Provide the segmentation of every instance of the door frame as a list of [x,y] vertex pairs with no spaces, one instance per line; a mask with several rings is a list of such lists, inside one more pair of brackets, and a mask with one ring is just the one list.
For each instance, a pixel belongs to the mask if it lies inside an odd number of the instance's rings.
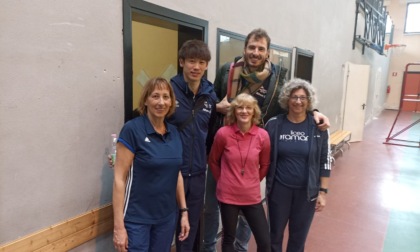
[[198,18],[179,12],[140,0],[123,0],[123,38],[124,82],[124,111],[125,115],[124,118],[125,122],[133,118],[133,91],[132,93],[133,74],[132,35],[132,12],[136,12],[140,14],[171,22],[180,25],[202,31],[202,39],[206,44],[208,41],[208,21]]

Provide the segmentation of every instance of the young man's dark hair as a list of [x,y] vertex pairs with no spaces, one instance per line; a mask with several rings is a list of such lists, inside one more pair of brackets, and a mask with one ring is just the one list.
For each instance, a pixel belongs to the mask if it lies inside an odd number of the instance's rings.
[[189,40],[184,43],[181,47],[178,54],[179,59],[186,60],[184,59],[195,58],[204,60],[208,62],[211,60],[211,55],[208,46],[203,41],[197,40],[193,39],[195,40]]

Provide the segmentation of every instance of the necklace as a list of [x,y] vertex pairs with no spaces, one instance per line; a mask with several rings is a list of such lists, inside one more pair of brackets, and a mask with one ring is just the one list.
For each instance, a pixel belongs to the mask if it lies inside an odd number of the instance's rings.
[[165,124],[162,129],[162,126],[161,129],[158,129],[153,126],[153,128],[154,128],[156,132],[162,135],[163,135],[167,132]]
[[241,174],[243,177],[245,170],[245,164],[246,164],[250,149],[253,138],[253,136],[252,136],[250,141],[249,142],[248,150],[244,161],[243,159],[239,143],[239,140],[236,135],[237,144],[241,160]]
[[163,135],[167,132],[166,127],[166,125],[164,124],[158,128],[159,127],[156,127],[150,120],[150,124],[151,123],[153,128],[155,131],[156,132],[161,135]]
[[[167,131],[166,125],[164,120],[161,119],[151,115],[150,113],[147,113],[147,117],[151,125],[155,131],[157,133],[163,136]],[[156,122],[156,126],[155,124]]]

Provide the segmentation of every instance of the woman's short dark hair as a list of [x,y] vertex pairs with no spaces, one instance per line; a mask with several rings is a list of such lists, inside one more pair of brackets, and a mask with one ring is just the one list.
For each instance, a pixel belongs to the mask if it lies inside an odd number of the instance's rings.
[[138,110],[140,115],[143,115],[147,113],[147,107],[145,104],[148,97],[152,94],[155,89],[159,89],[161,90],[165,89],[169,90],[169,92],[171,100],[171,106],[166,116],[167,117],[171,115],[175,112],[176,106],[176,98],[172,87],[167,80],[161,77],[157,77],[149,80],[147,82],[144,86],[141,94],[140,97]]

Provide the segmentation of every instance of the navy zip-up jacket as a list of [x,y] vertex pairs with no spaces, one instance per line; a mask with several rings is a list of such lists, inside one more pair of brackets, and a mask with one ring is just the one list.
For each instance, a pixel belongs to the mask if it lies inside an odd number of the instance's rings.
[[[320,186],[320,177],[329,177],[331,169],[331,161],[329,139],[329,130],[325,131],[320,131],[316,125],[312,115],[308,112],[307,116],[309,117],[310,129],[309,135],[310,139],[309,158],[308,156],[309,174],[307,188],[307,200],[311,201],[317,198]],[[286,120],[287,114],[281,114],[270,119],[266,124],[265,128],[269,134],[271,145],[271,162],[268,173],[266,177],[266,191],[267,197],[270,197],[270,193],[275,179],[275,175],[277,168],[277,161],[279,130],[282,126],[284,120]]]
[[211,117],[214,116],[216,107],[215,105],[218,99],[213,89],[213,84],[204,78],[201,81],[199,89],[196,95],[190,90],[181,73],[174,77],[170,81],[175,93],[176,101],[176,108],[175,112],[167,121],[176,126],[179,130],[182,142],[183,154],[183,163],[181,167],[181,172],[183,176],[194,176],[205,172],[207,160],[206,151],[206,140],[208,132],[209,124]]

